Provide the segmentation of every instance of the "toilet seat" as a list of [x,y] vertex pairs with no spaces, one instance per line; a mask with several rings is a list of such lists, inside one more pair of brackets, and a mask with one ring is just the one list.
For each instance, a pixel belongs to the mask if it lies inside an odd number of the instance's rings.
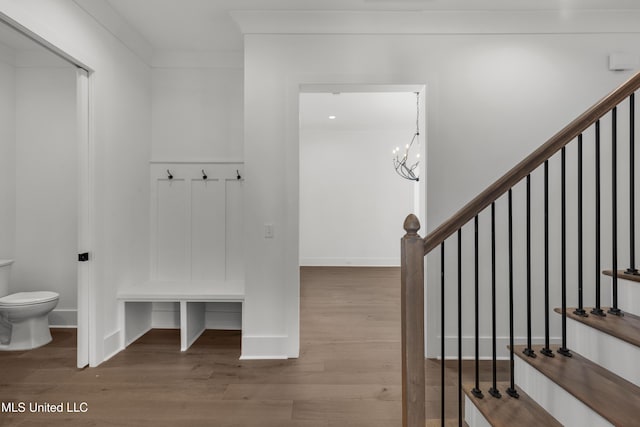
[[33,292],[20,292],[8,295],[4,297],[0,298],[0,308],[5,307],[12,307],[39,304],[49,302],[59,298],[59,294],[55,292],[45,291],[37,291]]

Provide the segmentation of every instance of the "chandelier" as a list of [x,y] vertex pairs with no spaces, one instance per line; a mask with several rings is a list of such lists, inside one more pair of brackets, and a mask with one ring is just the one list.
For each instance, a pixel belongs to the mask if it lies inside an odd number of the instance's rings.
[[396,172],[402,177],[409,180],[419,181],[418,168],[420,160],[420,155],[419,151],[411,160],[410,152],[415,143],[418,148],[419,144],[418,138],[420,134],[419,131],[419,92],[416,92],[416,130],[409,144],[405,145],[404,153],[400,155],[400,148],[396,147],[393,151],[393,162]]

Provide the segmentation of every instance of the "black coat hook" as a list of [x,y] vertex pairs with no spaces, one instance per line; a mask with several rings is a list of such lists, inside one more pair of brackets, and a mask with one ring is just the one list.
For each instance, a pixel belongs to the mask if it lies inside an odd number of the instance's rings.
[[237,180],[238,180],[242,179],[241,174],[240,176],[239,170],[236,170],[237,176]]
[[202,169],[202,178],[203,180],[207,180],[208,177],[204,169]]
[[167,169],[167,171],[168,179],[171,180],[173,179],[173,176],[169,169]]

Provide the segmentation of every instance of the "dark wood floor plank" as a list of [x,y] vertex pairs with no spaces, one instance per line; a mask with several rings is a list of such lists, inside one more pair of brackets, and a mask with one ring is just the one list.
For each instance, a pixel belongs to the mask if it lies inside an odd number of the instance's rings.
[[[606,316],[597,316],[591,315],[587,317],[577,316],[573,312],[576,308],[567,308],[567,317],[622,340],[633,345],[640,347],[640,317],[626,312],[623,316],[616,316],[612,315]],[[556,307],[555,312],[561,314],[562,310]],[[592,308],[585,308],[585,311],[590,312]],[[603,309],[605,312],[609,309],[605,307]]]
[[[514,353],[523,360],[531,365],[554,382],[611,423],[617,426],[629,426],[638,425],[638,408],[640,408],[640,388],[574,352],[571,358],[558,356],[551,358],[540,355],[542,346],[533,346],[534,351],[539,354],[538,358],[529,358],[522,354],[525,346],[516,346]],[[551,346],[553,352],[557,352],[558,346]]]

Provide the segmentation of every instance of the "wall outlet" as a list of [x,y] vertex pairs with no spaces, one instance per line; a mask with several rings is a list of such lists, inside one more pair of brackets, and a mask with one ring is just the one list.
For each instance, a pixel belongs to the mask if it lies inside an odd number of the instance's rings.
[[267,223],[265,223],[264,226],[264,237],[267,238],[273,238],[274,236],[274,228],[273,224]]

